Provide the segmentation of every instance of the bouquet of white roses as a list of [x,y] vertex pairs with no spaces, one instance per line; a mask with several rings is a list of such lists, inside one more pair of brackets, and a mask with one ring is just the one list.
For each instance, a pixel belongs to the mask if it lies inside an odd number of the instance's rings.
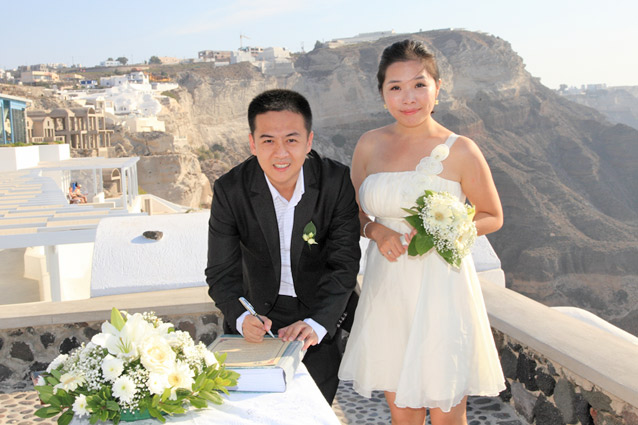
[[411,209],[403,209],[411,214],[404,219],[417,230],[408,247],[408,254],[412,256],[421,255],[433,248],[451,265],[460,268],[461,261],[469,252],[476,239],[477,233],[473,218],[475,211],[474,207],[460,202],[453,196],[446,192],[437,192],[426,190],[424,194],[417,198],[415,206]]
[[116,425],[119,421],[154,417],[164,423],[164,414],[172,415],[185,412],[189,404],[197,409],[207,407],[209,401],[218,404],[223,403],[219,391],[228,394],[226,387],[234,386],[239,375],[235,372],[226,370],[224,366],[226,355],[218,355],[211,352],[201,343],[195,344],[187,332],[175,331],[171,323],[165,323],[152,313],[123,314],[113,307],[110,321],[102,324],[102,332],[94,336],[89,344],[84,344],[67,355],[59,355],[38,378],[35,387],[43,404],[48,405],[36,411],[36,417],[47,418],[60,414],[58,425],[67,425],[75,417],[88,416],[91,424],[101,421],[111,421]]

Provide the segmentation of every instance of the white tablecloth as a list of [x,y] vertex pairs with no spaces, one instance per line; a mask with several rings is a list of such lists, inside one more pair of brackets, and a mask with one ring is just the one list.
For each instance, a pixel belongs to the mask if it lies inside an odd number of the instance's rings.
[[[208,409],[190,410],[185,414],[171,417],[167,416],[166,425],[178,424],[183,425],[207,425],[211,424],[240,425],[268,424],[277,425],[340,425],[340,422],[330,406],[326,401],[302,362],[297,370],[294,379],[284,393],[261,393],[231,392],[229,397],[224,397],[224,403],[220,405],[210,404]],[[150,419],[131,423],[135,425],[161,425],[159,421]],[[81,420],[74,420],[71,424],[84,425],[89,423],[86,417]]]

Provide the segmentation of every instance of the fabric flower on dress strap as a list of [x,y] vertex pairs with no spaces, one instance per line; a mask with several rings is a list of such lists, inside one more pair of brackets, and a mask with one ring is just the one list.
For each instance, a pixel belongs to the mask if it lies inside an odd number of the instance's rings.
[[434,148],[429,156],[422,158],[416,168],[417,172],[426,174],[427,175],[436,175],[440,173],[443,169],[443,165],[441,163],[449,154],[449,147],[444,144],[440,144]]
[[448,157],[450,150],[448,146],[444,144],[440,144],[434,148],[429,156],[436,160],[441,161],[445,160]]

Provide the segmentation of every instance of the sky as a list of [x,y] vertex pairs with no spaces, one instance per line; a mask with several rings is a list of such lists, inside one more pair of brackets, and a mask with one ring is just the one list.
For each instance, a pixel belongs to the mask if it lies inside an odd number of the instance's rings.
[[548,87],[555,89],[561,84],[579,87],[584,84],[638,85],[638,57],[635,53],[638,42],[638,2],[634,0],[608,0],[604,2],[589,0],[404,0],[392,1],[362,0],[180,0],[111,0],[106,2],[62,0],[56,2],[38,0],[30,1],[0,0],[2,40],[0,44],[0,69],[11,69],[20,65],[46,63],[80,64],[86,67],[97,65],[108,58],[128,57],[130,63],[142,63],[153,55],[195,59],[200,50],[235,50],[241,46],[284,47],[293,52],[312,50],[316,42],[354,36],[360,33],[395,30],[399,34],[446,28],[458,28],[489,33],[506,40],[523,59],[527,70]]

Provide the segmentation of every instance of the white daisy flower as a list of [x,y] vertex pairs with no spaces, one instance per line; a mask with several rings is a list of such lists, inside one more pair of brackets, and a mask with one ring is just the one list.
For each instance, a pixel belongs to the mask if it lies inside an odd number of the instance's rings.
[[60,383],[56,385],[53,390],[62,389],[68,392],[75,391],[77,387],[83,384],[86,378],[81,374],[77,374],[70,372],[68,372],[60,376]]
[[121,376],[116,379],[112,386],[112,392],[115,397],[119,399],[123,402],[131,402],[137,391],[135,383],[130,377],[126,376]]
[[147,386],[151,394],[155,394],[160,395],[164,392],[165,389],[169,387],[168,378],[167,374],[157,373],[149,373],[149,377],[147,382]]
[[87,401],[85,395],[81,394],[82,395],[77,396],[72,406],[72,409],[75,415],[79,416],[77,417],[88,416],[89,414]]
[[181,361],[177,361],[173,369],[167,374],[168,383],[172,390],[171,393],[171,400],[176,400],[176,390],[179,388],[192,389],[193,379],[194,372],[190,369],[187,363]]
[[116,380],[122,373],[124,369],[124,363],[121,359],[108,355],[104,360],[102,364],[102,371],[104,376],[107,380],[112,382]]
[[50,363],[46,370],[47,373],[50,373],[51,371],[56,369],[69,358],[67,354],[60,354]]

